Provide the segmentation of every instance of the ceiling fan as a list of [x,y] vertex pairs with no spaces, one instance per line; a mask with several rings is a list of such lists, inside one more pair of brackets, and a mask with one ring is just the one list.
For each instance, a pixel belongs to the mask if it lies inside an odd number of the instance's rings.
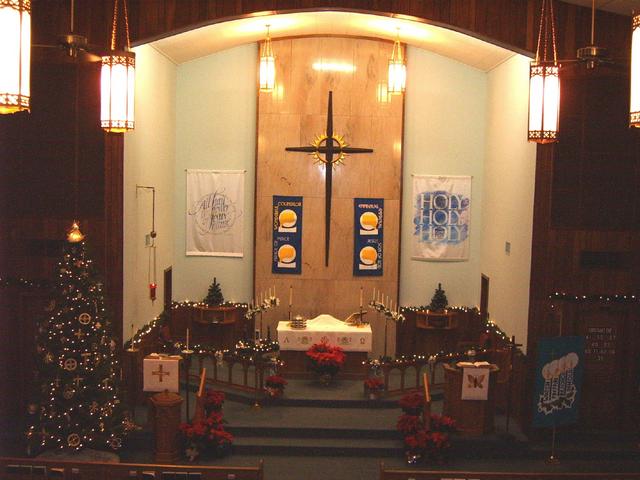
[[[55,49],[66,55],[57,55],[53,60],[69,61],[74,62],[78,60],[82,62],[99,62],[102,58],[102,54],[106,49],[93,45],[88,44],[87,37],[76,32],[74,27],[75,13],[75,0],[70,0],[70,28],[69,32],[57,36],[57,43],[54,45],[36,44],[32,44],[32,47],[47,49]],[[43,60],[50,60],[51,56],[42,57]]]
[[615,59],[610,56],[607,48],[596,44],[595,39],[595,23],[596,1],[592,0],[591,19],[591,26],[590,43],[586,46],[577,49],[576,59],[562,60],[559,63],[563,66],[567,64],[574,64],[579,63],[585,65],[587,69],[593,69],[599,66],[605,65],[614,66],[626,65],[627,61],[620,59]]

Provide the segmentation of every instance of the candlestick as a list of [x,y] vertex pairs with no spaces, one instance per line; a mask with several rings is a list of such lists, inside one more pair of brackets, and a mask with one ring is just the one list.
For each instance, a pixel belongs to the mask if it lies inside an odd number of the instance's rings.
[[372,302],[375,302],[375,294],[376,290],[374,286],[373,288],[372,295]]
[[186,331],[186,350],[189,351],[189,328],[187,328]]
[[273,296],[276,297],[276,287],[274,284],[273,289]]
[[362,309],[363,305],[363,288],[361,285],[360,289],[360,293],[359,302],[360,309]]
[[293,295],[292,297],[293,293],[292,287],[290,284],[289,299],[289,307],[293,306],[292,305],[292,301]]

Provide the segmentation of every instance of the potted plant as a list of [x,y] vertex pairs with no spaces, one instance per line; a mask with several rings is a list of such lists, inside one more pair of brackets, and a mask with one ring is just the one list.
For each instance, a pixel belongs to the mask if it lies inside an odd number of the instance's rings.
[[456,431],[455,421],[451,417],[435,414],[430,414],[426,422],[423,413],[416,413],[415,408],[411,410],[418,396],[412,396],[404,403],[409,407],[408,411],[403,407],[404,413],[398,418],[397,429],[402,434],[404,444],[407,463],[414,464],[422,460],[430,460],[440,463],[446,460],[451,445],[450,440],[450,434]]
[[217,457],[226,455],[230,452],[233,436],[224,429],[221,412],[212,412],[208,417],[200,420],[181,424],[180,429],[185,442],[185,453],[189,461],[194,461],[198,456],[210,453]]
[[201,401],[196,403],[196,412],[191,422],[181,424],[179,428],[185,444],[185,453],[190,462],[201,455],[211,454],[217,457],[224,456],[230,453],[233,436],[223,428],[224,423],[222,409],[225,397],[224,392],[207,389],[203,393]]
[[309,368],[318,374],[321,383],[324,385],[330,384],[333,378],[344,364],[346,357],[343,349],[337,346],[333,346],[325,342],[320,342],[312,345],[306,353],[309,360]]
[[271,375],[265,379],[265,387],[267,394],[271,398],[277,398],[282,396],[284,391],[285,387],[288,383],[282,376],[276,375]]
[[380,378],[374,377],[370,377],[365,380],[364,383],[365,390],[365,394],[368,394],[370,400],[376,400],[379,398],[380,394],[384,389],[384,382]]

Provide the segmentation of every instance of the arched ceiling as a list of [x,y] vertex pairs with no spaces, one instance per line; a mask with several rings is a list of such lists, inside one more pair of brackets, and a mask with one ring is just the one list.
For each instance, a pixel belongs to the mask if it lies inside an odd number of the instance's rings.
[[223,50],[247,43],[259,42],[265,38],[268,23],[272,38],[318,35],[369,37],[394,40],[398,32],[402,43],[413,45],[450,58],[484,71],[489,71],[517,53],[453,30],[418,21],[414,19],[337,11],[316,11],[308,12],[272,15],[267,13],[240,19],[212,24],[160,39],[149,43],[155,48],[175,63],[180,64]]

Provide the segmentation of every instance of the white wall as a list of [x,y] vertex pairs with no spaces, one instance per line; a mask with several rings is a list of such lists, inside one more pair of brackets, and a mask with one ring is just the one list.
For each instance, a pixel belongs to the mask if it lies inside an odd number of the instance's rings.
[[[487,97],[487,80],[484,72],[446,58],[415,47],[408,47],[407,58],[407,76],[403,152],[403,199],[401,255],[400,300],[402,305],[424,305],[429,303],[438,284],[441,283],[450,304],[458,306],[472,306],[479,304],[480,278],[480,262],[482,230],[481,225],[483,202],[483,167],[485,155],[485,124]],[[461,262],[432,262],[411,260],[412,218],[412,174],[455,175],[472,175],[472,198],[469,260]]]
[[[254,193],[257,86],[257,44],[249,44],[220,52],[179,66],[177,74],[177,104],[175,185],[173,211],[175,223],[174,240],[173,299],[180,301],[187,299],[200,300],[205,297],[214,275],[221,284],[226,301],[248,301],[253,292],[253,251]],[[186,192],[185,169],[245,169],[244,258],[202,257],[185,257],[185,212]]]
[[[526,345],[530,276],[536,147],[526,139],[528,100],[529,59],[520,55],[515,55],[488,74],[487,127],[484,185],[481,264],[482,272],[490,278],[489,305],[490,318],[495,322],[509,335],[515,335],[518,342]],[[505,242],[511,242],[510,253],[505,252]]]
[[[174,190],[175,136],[175,106],[176,66],[150,46],[142,46],[134,49],[136,56],[136,80],[135,131],[125,134],[124,169],[124,270],[123,329],[125,341],[130,337],[132,322],[136,329],[152,320],[163,308],[163,270],[173,263],[174,247],[174,211],[173,206]],[[156,187],[155,228],[156,232],[157,300],[152,303],[149,297],[148,281],[149,247],[145,247],[145,235],[151,231],[152,206],[152,191],[135,189],[137,184]]]

